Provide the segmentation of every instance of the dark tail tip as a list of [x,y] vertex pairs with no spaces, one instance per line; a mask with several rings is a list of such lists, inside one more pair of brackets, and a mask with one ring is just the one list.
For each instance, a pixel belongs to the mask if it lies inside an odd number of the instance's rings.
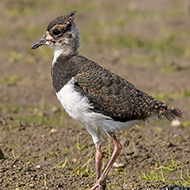
[[182,116],[182,112],[178,109],[167,107],[167,109],[163,111],[160,111],[159,116],[164,116],[170,121],[171,121],[177,117],[181,118]]

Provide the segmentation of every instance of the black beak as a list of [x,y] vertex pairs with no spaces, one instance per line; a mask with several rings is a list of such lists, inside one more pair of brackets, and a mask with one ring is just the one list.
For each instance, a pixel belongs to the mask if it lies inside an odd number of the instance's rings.
[[46,45],[47,40],[43,37],[41,39],[34,44],[32,45],[31,49],[36,49],[41,46],[44,45]]

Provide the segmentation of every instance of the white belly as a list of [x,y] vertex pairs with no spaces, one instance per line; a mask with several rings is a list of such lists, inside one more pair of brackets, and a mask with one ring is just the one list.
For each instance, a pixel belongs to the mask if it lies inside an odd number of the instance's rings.
[[74,86],[74,78],[72,78],[57,94],[56,92],[57,97],[61,103],[64,108],[71,117],[80,121],[85,119],[84,118],[85,114],[87,114],[88,113],[90,108],[93,108],[90,104],[87,98],[83,96],[79,93],[75,91]]
[[56,93],[58,100],[59,100],[66,111],[71,117],[78,120],[82,123],[87,127],[91,127],[97,130],[98,129],[102,129],[106,132],[110,132],[119,129],[127,128],[139,122],[137,120],[126,122],[120,122],[112,120],[113,119],[109,117],[99,113],[93,112],[93,107],[90,103],[87,97],[83,96],[78,92],[75,91],[74,86],[74,78],[73,78],[57,93]]

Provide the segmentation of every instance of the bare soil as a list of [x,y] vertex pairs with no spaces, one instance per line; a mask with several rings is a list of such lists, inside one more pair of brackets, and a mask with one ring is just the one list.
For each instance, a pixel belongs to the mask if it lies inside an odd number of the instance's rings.
[[[3,0],[0,4],[0,23],[5,28],[0,29],[0,45],[1,49],[0,56],[1,67],[0,72],[0,189],[5,190],[36,189],[61,189],[66,190],[88,189],[95,183],[95,168],[94,159],[95,149],[91,138],[87,131],[76,121],[72,120],[62,109],[56,98],[51,84],[50,71],[53,52],[47,48],[34,52],[30,50],[31,45],[42,36],[46,25],[53,17],[75,9],[79,10],[76,20],[82,36],[81,47],[81,53],[105,67],[125,78],[148,93],[152,94],[182,111],[183,115],[182,123],[184,127],[171,127],[170,122],[155,122],[142,126],[136,126],[126,131],[118,131],[117,135],[123,146],[122,153],[116,162],[124,164],[124,168],[113,168],[109,175],[107,189],[113,190],[134,189],[187,189],[190,184],[190,114],[189,110],[190,100],[190,77],[190,59],[189,42],[190,28],[189,1],[166,0],[156,1],[149,0],[135,1],[110,1],[106,0],[94,3],[83,1],[65,1],[64,6],[62,1],[55,1],[51,3],[46,1],[9,1]],[[114,38],[121,34],[132,35],[139,36],[148,41],[156,39],[164,40],[164,36],[170,35],[177,39],[173,45],[184,50],[183,54],[174,53],[166,48],[166,53],[161,52],[156,60],[149,59],[145,61],[137,58],[142,57],[153,56],[155,49],[148,49],[141,44],[128,47],[116,44],[112,46],[107,42],[99,42],[102,38],[107,40],[106,31]],[[104,135],[103,144],[104,167],[109,158],[113,147],[110,141]],[[126,20],[122,29],[114,25],[118,18]],[[92,26],[93,19],[103,24]],[[131,56],[135,56],[134,65],[130,63]],[[127,20],[125,16],[125,10],[129,10]],[[162,17],[158,16],[166,14],[166,18]],[[101,32],[94,30],[100,28]],[[106,26],[105,17],[108,23]],[[110,22],[114,26],[109,26]],[[171,184],[179,184],[177,186]]]

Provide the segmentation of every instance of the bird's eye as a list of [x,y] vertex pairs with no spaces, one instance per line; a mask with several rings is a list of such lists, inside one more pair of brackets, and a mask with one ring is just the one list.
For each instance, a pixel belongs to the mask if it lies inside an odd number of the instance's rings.
[[60,30],[56,29],[54,30],[53,31],[53,32],[54,35],[58,35],[62,32]]

